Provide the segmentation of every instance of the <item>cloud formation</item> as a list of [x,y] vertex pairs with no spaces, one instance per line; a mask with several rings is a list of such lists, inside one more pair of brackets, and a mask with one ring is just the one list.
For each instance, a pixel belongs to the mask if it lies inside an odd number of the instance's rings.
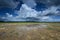
[[53,15],[60,15],[59,11],[60,13],[60,11],[56,10],[59,9],[59,6],[52,6],[47,9],[39,13],[43,13],[39,15],[43,15],[41,16],[46,15],[48,15],[46,16]]
[[34,8],[32,7],[36,6],[36,4],[34,0],[28,0],[30,1],[26,0],[0,0],[0,8],[6,8],[4,7],[9,8],[15,9],[18,5],[19,3],[21,6],[21,2],[28,5],[29,7]]
[[43,3],[47,5],[48,6],[54,6],[52,5],[56,6],[59,6],[60,4],[60,0],[35,0],[37,4],[38,3]]
[[[60,8],[60,1],[58,0],[28,0],[30,1],[26,0],[15,0],[17,1],[13,0],[0,0],[0,8],[4,8],[5,7],[14,9],[18,6],[19,2],[23,2],[25,4],[22,4],[20,10],[14,10],[17,15],[18,16],[15,16],[7,12],[6,15],[7,16],[0,17],[0,19],[5,20],[3,21],[35,21],[33,20],[38,21],[59,21],[60,19],[59,17],[59,19],[55,19],[55,17],[51,17],[51,15],[56,15],[54,16],[59,15],[60,15],[60,11],[56,10]],[[33,8],[38,4],[39,4],[42,3],[46,5],[47,9],[46,9],[42,11],[37,11],[34,9]],[[49,17],[49,15],[50,15],[50,16]],[[12,19],[13,20],[11,20],[11,19]]]
[[12,8],[13,9],[17,7],[19,3],[22,7],[22,5],[21,2],[32,8],[33,8],[38,4],[42,3],[46,5],[46,7],[56,6],[60,6],[60,0],[0,0],[0,8],[5,8],[3,7]]
[[[50,14],[51,14],[51,13],[55,15],[57,14],[60,15],[58,13],[60,12],[56,10],[60,7],[57,7],[53,6],[43,11],[39,11],[39,12],[31,8],[25,4],[24,3],[19,11],[15,11],[15,13],[19,16],[15,16],[14,18],[14,15],[7,13],[6,14],[7,16],[6,17],[2,17],[3,19],[7,19],[5,21],[40,21],[38,22],[43,21],[47,22],[47,21],[51,22],[55,21],[59,21],[60,19],[55,19],[55,17],[47,16],[44,15]],[[11,19],[12,19],[13,20],[11,20]]]
[[35,6],[36,6],[35,0],[22,0],[23,2],[23,3],[32,8]]
[[18,3],[19,2],[14,2],[14,0],[0,0],[0,8],[6,8],[4,7],[9,8],[13,8],[13,9],[17,7]]

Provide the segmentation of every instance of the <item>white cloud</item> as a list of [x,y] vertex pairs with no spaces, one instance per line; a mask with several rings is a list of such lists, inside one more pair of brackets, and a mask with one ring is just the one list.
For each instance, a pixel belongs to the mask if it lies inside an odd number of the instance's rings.
[[6,16],[8,17],[12,17],[14,16],[8,13],[6,13]]
[[6,13],[7,16],[5,17],[0,17],[5,21],[27,21],[25,20],[24,20],[21,18],[17,16],[11,15],[13,14]]
[[44,16],[40,19],[45,20],[49,18],[51,17],[48,16]]
[[29,7],[25,4],[24,3],[19,11],[17,11],[17,12],[20,17],[37,17],[38,12],[35,10]]
[[41,16],[41,21],[52,22],[53,20],[53,18],[49,16],[43,16],[42,18]]
[[[47,14],[52,13],[57,14],[59,12],[55,11],[59,8],[54,6],[53,6],[47,9],[42,12],[41,11],[39,12],[33,9],[25,4],[24,3],[19,11],[15,11],[17,12],[15,13],[19,15],[14,17],[15,16],[8,13],[5,14],[8,16],[2,18],[5,19],[9,21],[26,21],[26,19],[24,18],[30,17],[34,17],[39,19],[39,21],[54,21],[54,18],[53,18],[49,16],[44,16]],[[40,16],[39,17],[39,15],[40,15]],[[56,20],[55,19],[55,21],[56,21]]]
[[47,9],[41,12],[38,12],[42,15],[52,14],[56,15],[57,14],[58,16],[59,11],[56,10],[60,7],[58,6],[52,6]]

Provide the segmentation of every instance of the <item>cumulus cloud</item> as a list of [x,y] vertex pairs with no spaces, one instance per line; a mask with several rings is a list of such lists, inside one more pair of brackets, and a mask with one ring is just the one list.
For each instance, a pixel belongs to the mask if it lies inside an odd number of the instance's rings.
[[[20,10],[16,12],[20,17],[26,17],[24,18],[28,17],[37,17],[38,12],[35,10],[29,7],[25,4],[23,4]],[[35,16],[33,16],[33,15],[34,15]]]
[[[7,13],[6,14],[6,18],[5,16],[1,17],[0,18],[1,19],[3,19],[5,21],[28,21],[29,19],[29,21],[33,20],[34,22],[34,20],[39,21],[59,21],[60,19],[54,19],[53,17],[49,16],[50,15],[48,14],[56,15],[60,15],[60,11],[56,10],[60,8],[60,1],[58,0],[28,0],[30,1],[26,0],[19,0],[15,2],[14,0],[0,0],[0,8],[4,7],[13,8],[13,9],[16,8],[20,1],[22,1],[24,4],[23,3],[20,9],[21,10],[15,10],[15,13],[19,16],[15,16],[11,14]],[[39,12],[34,9],[31,9],[37,5],[37,3],[43,3],[44,4],[49,8],[44,10],[43,11],[39,11]],[[48,16],[46,16],[47,14]],[[49,6],[50,6],[51,7],[49,7]]]
[[[56,10],[60,7],[56,6],[52,6],[49,8],[45,10],[41,11],[39,11],[39,12],[34,9],[33,9],[29,7],[25,4],[23,4],[20,10],[16,12],[22,17],[22,16],[25,17],[32,17],[44,16],[48,14],[58,15],[60,15],[58,10]],[[34,15],[35,16],[33,16],[33,15]],[[48,15],[48,16],[49,16],[50,15]]]
[[27,21],[25,20],[24,19],[17,16],[11,15],[13,14],[6,13],[7,16],[4,16],[0,18],[1,19],[3,20],[0,20],[1,21]]
[[[26,21],[27,16],[28,17],[32,17],[30,18],[34,17],[32,18],[37,18],[37,16],[38,12],[35,10],[29,7],[25,4],[24,3],[19,11],[15,11],[16,15],[17,14],[19,15],[14,17],[13,15],[12,15],[8,13],[6,13],[6,17],[3,17],[3,18],[8,20],[9,21],[13,21],[13,20],[16,21]],[[12,20],[11,20],[11,19],[12,19]]]
[[57,11],[58,7],[53,6],[47,9],[42,12],[42,11],[39,12],[31,8],[25,4],[24,3],[19,11],[15,11],[16,15],[17,14],[19,15],[14,17],[14,15],[7,13],[6,14],[7,16],[6,17],[2,17],[2,18],[7,20],[8,21],[35,21],[33,20],[38,21],[47,21],[45,22],[50,21],[52,22],[53,21],[59,21],[60,19],[57,19],[57,20],[50,16],[45,16],[45,15],[53,13],[51,14],[57,14],[58,12]]

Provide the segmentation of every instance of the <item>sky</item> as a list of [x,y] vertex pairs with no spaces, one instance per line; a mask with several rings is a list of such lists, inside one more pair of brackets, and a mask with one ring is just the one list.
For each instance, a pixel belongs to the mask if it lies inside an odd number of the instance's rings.
[[60,22],[60,0],[0,0],[0,21],[31,21],[44,22]]

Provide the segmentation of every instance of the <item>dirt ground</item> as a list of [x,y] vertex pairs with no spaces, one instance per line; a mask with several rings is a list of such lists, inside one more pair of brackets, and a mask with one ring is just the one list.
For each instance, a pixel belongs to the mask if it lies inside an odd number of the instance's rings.
[[60,23],[0,23],[0,40],[60,40]]

